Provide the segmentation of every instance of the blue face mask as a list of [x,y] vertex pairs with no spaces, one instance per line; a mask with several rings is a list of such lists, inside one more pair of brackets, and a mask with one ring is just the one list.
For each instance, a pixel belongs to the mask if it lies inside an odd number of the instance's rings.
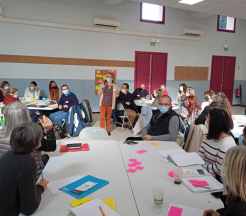
[[243,140],[243,136],[239,136],[238,142],[240,146],[244,146]]
[[69,91],[70,90],[64,90],[62,91],[64,95],[67,95]]
[[18,94],[13,96],[16,98],[18,98]]
[[159,105],[159,109],[161,113],[166,113],[168,110],[169,106],[164,106],[160,105],[162,106]]
[[107,82],[111,82],[111,78],[107,77],[106,80]]

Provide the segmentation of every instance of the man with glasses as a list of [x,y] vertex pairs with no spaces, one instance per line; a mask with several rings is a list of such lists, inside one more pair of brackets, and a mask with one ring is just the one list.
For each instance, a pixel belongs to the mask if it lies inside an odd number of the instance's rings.
[[130,137],[126,139],[128,140],[144,140],[148,141],[148,140],[169,141],[176,141],[178,133],[179,127],[179,120],[178,116],[175,111],[172,110],[172,105],[170,96],[166,95],[164,95],[160,97],[159,102],[159,109],[154,111],[153,110],[153,115],[148,125],[143,128],[142,133],[142,137]]

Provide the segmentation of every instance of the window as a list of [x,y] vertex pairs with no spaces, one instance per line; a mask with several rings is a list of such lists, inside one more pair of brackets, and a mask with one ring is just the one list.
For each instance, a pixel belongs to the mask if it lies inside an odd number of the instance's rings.
[[145,3],[141,3],[140,6],[140,21],[143,22],[153,23],[160,24],[165,24],[165,7],[163,6],[153,4]]
[[218,31],[226,32],[235,33],[236,22],[236,18],[227,16],[219,15],[218,14],[217,30]]

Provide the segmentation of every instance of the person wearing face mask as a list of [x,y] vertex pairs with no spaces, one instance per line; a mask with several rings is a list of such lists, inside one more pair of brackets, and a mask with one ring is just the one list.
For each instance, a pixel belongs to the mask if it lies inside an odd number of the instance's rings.
[[180,84],[176,99],[178,102],[183,103],[185,99],[186,95],[187,85],[183,83],[181,84]]
[[174,111],[181,117],[183,121],[184,125],[181,126],[181,132],[184,133],[185,131],[184,137],[184,141],[185,143],[189,132],[190,126],[199,116],[202,112],[202,110],[196,97],[194,96],[189,96],[185,98],[184,106],[182,106],[176,110]]
[[10,85],[9,82],[5,81],[4,80],[1,84],[0,93],[0,102],[3,102],[6,95],[6,92]]
[[176,141],[178,135],[179,125],[179,119],[177,114],[172,109],[172,105],[170,96],[164,95],[159,98],[159,109],[153,111],[153,115],[148,125],[143,128],[142,133],[142,137],[129,137],[125,140],[146,140],[171,141]]
[[205,102],[202,103],[201,107],[204,111],[205,107],[210,106],[208,105],[212,102],[213,94],[214,96],[214,91],[213,90],[209,90],[209,91],[204,92],[204,96]]
[[238,147],[233,147],[229,149],[226,153],[223,163],[222,167],[223,173],[223,180],[224,188],[226,188],[227,195],[223,195],[219,197],[224,204],[224,208],[218,209],[215,212],[212,208],[204,211],[203,216],[245,216],[246,214],[246,156],[246,148],[241,146],[236,146]]
[[153,106],[159,108],[159,99],[163,94],[161,93],[163,93],[162,89],[155,89],[152,95],[152,96],[154,99],[154,100],[151,106]]
[[63,93],[58,104],[58,107],[60,111],[58,111],[54,113],[50,114],[50,116],[49,116],[52,122],[54,122],[58,124],[62,127],[62,123],[61,120],[66,118],[66,117],[71,106],[75,105],[79,105],[79,102],[75,94],[69,90],[68,86],[66,85],[62,85],[61,89]]
[[133,96],[134,100],[145,99],[146,97],[149,93],[145,88],[145,86],[146,85],[142,84],[141,85],[139,88],[135,89],[134,93],[133,91]]
[[163,83],[160,87],[160,88],[162,91],[162,95],[168,95],[168,92],[166,91],[166,87]]
[[227,150],[236,145],[234,138],[230,130],[230,118],[226,111],[219,109],[214,108],[210,109],[206,122],[208,128],[208,132],[205,139],[203,141],[198,154],[205,161],[205,165],[202,166],[221,182],[222,163]]
[[8,105],[12,103],[17,101],[21,102],[21,101],[18,97],[18,89],[10,87],[10,88],[7,89],[5,98],[3,102],[4,105]]
[[188,87],[187,86],[186,97],[191,96],[196,96],[195,91],[193,87]]
[[[119,95],[119,97],[117,97],[117,104],[120,103],[123,105],[130,120],[131,124],[129,122],[125,123],[124,126],[129,128],[127,129],[131,130],[132,129],[131,125],[132,123],[132,126],[140,115],[140,112],[139,112],[137,107],[134,101],[133,97],[131,93],[129,93],[129,84],[125,83],[124,82],[121,88],[121,91]],[[118,111],[117,109],[117,116],[121,116],[124,115],[123,111]]]
[[115,103],[116,99],[119,95],[120,90],[114,82],[114,74],[110,73],[109,72],[106,76],[106,82],[101,84],[101,85],[98,91],[98,95],[101,95],[99,104],[100,108],[100,127],[104,129],[105,129],[105,114],[107,115],[106,118],[106,128],[108,135],[111,135],[110,130],[111,117],[112,111],[115,107]]
[[49,100],[54,100],[59,101],[60,98],[62,94],[61,90],[59,89],[55,81],[51,80],[53,81],[50,81],[49,86]]
[[25,99],[26,100],[28,101],[32,99],[33,97],[35,100],[39,100],[40,94],[40,89],[38,89],[37,84],[35,81],[32,81],[30,84],[30,86],[26,88],[24,95]]

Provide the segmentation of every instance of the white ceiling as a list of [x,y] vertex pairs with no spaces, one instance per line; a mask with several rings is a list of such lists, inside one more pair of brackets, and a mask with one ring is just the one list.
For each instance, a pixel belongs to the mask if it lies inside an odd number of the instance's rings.
[[192,5],[183,4],[179,3],[178,4],[179,0],[145,0],[147,1],[141,0],[129,0],[132,1],[136,1],[140,2],[142,1],[146,2],[153,3],[169,7],[187,10],[200,12],[212,14],[217,15],[225,15],[238,18],[245,19],[246,19],[246,0],[205,0],[202,2]]

